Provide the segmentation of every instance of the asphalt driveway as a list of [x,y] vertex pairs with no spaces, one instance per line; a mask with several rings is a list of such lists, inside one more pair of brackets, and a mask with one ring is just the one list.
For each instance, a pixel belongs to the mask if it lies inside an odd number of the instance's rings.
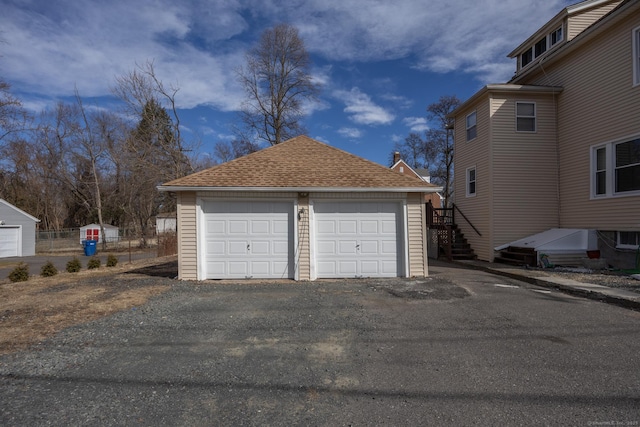
[[171,284],[172,289],[143,306],[67,330],[25,352],[0,357],[0,425],[522,425],[639,425],[640,409],[640,313],[539,288],[502,277],[443,264],[433,266],[430,278],[418,280],[359,280],[300,283],[179,282],[165,278],[138,276],[136,280]]

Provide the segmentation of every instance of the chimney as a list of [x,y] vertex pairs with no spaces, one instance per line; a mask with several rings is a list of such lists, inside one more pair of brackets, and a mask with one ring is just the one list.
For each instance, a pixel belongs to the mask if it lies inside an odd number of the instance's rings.
[[401,158],[400,153],[396,151],[393,156],[393,164],[397,163]]

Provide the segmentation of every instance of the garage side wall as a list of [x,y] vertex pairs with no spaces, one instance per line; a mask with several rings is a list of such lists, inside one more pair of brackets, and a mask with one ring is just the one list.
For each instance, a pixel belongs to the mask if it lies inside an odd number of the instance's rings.
[[427,260],[426,235],[425,212],[425,206],[423,202],[423,193],[408,193],[407,198],[408,250],[409,262],[409,277],[423,277],[428,275]]
[[178,232],[178,256],[179,272],[178,277],[182,280],[197,280],[197,261],[198,257],[197,250],[197,226],[196,203],[196,192],[182,192],[177,194],[177,210]]

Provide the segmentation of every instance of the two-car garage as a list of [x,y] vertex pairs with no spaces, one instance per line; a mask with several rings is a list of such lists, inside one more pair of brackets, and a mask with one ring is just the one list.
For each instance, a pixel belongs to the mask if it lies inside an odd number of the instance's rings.
[[310,251],[309,262],[313,278],[393,277],[401,275],[402,245],[403,237],[401,215],[401,205],[399,201],[311,201],[307,210],[299,207],[293,200],[266,201],[254,200],[202,200],[201,205],[204,234],[201,246],[202,279],[238,279],[253,278],[272,279],[295,278],[300,261],[300,244],[304,237],[298,236],[298,231],[308,234]]

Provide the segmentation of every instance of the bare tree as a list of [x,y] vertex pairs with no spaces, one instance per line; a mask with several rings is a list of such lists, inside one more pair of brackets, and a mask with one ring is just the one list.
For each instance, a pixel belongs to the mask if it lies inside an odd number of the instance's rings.
[[315,100],[320,87],[313,81],[310,72],[311,62],[303,41],[300,37],[296,28],[286,24],[280,24],[264,32],[257,46],[246,55],[246,66],[237,70],[238,79],[247,94],[241,113],[241,118],[249,133],[255,135],[257,139],[274,145],[305,132],[301,123],[304,102]]
[[453,96],[441,96],[438,102],[431,104],[427,107],[427,119],[435,125],[425,132],[425,138],[416,133],[412,133],[401,143],[396,143],[393,150],[399,152],[403,158],[412,168],[425,168],[429,170],[432,182],[443,186],[444,206],[451,206],[452,200],[453,160],[454,156],[453,135],[451,131],[453,127],[453,119],[448,116],[461,102],[454,94]]
[[436,122],[437,127],[428,131],[426,135],[427,136],[426,145],[427,149],[426,154],[427,159],[432,159],[433,164],[436,165],[436,169],[432,175],[437,181],[443,185],[443,195],[445,207],[451,206],[452,201],[454,148],[453,129],[454,119],[448,116],[460,105],[461,101],[454,95],[446,95],[440,97],[439,101],[431,104],[427,107],[428,119]]
[[24,129],[28,119],[28,115],[19,99],[12,95],[10,91],[10,85],[5,81],[0,78],[0,142],[10,134]]

